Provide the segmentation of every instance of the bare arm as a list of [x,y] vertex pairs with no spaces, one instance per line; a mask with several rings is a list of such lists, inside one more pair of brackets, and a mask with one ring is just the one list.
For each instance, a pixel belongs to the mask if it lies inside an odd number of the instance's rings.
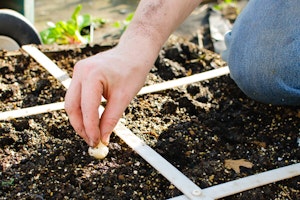
[[[91,146],[96,146],[100,140],[105,144],[109,144],[109,138],[112,131],[124,111],[132,99],[143,85],[146,77],[149,71],[153,65],[162,46],[169,36],[175,29],[193,10],[201,1],[199,0],[141,0],[131,23],[120,39],[119,43],[115,48],[80,61],[75,65],[72,82],[65,98],[65,107],[72,125],[77,133]],[[101,102],[102,95],[108,101],[103,114],[99,120],[98,108]]]
[[[134,44],[135,48],[142,48],[143,52],[147,53],[147,58],[151,59],[151,63],[156,59],[160,49],[170,35],[185,19],[194,10],[196,6],[200,4],[201,0],[142,0],[139,5],[135,13],[135,15],[131,23],[126,31],[122,36],[120,41],[119,46],[125,46],[125,49]],[[137,49],[136,52],[141,52]]]

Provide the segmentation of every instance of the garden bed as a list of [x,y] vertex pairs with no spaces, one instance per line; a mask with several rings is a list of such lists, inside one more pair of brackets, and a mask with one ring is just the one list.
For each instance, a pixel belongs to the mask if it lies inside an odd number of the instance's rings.
[[[299,145],[300,131],[299,127],[300,117],[300,107],[273,106],[259,103],[248,98],[242,93],[228,75],[158,92],[136,96],[126,110],[121,120],[130,130],[143,140],[201,188],[205,188],[265,171],[300,162],[300,150]],[[88,147],[83,140],[76,135],[64,110],[59,110],[46,113],[0,121],[0,146],[1,172],[0,199],[166,199],[183,194],[113,133],[111,140],[109,155],[103,160],[95,160],[87,154]],[[0,90],[1,112],[63,101],[66,90],[63,86],[25,52],[21,51],[13,53],[0,52]],[[148,77],[145,86],[189,76],[198,73],[225,66],[219,55],[204,49],[198,49],[196,45],[179,38],[171,38],[162,51]],[[300,199],[299,176],[230,196],[223,199]],[[96,46],[73,47],[61,49],[40,47],[43,52],[71,76],[73,67],[77,61],[111,47],[94,45]],[[240,163],[228,164],[232,160],[240,160]]]

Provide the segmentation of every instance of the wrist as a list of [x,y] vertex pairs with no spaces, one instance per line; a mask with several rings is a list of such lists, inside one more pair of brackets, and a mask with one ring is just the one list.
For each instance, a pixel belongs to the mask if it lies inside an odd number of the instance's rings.
[[135,23],[131,23],[127,29],[121,37],[117,46],[125,51],[129,54],[133,54],[132,56],[137,59],[141,59],[151,63],[152,66],[157,57],[162,46],[167,38],[164,38],[154,27],[147,25],[142,25],[137,22],[133,22]]

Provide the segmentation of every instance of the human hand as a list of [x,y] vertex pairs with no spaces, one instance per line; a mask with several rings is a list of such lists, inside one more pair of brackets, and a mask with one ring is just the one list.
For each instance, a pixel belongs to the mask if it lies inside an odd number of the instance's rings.
[[[117,47],[102,53],[97,54],[86,59],[80,61],[75,65],[71,84],[66,94],[65,101],[65,108],[69,118],[70,122],[75,130],[90,146],[95,147],[101,140],[106,146],[109,142],[110,135],[125,109],[133,98],[143,85],[148,72],[152,65],[150,65],[137,58],[136,54],[125,49],[123,50],[117,46]],[[107,101],[104,112],[99,120],[98,108],[101,103],[103,96]]]
[[[153,1],[141,0],[137,9],[134,17],[127,29],[122,35],[117,46],[110,50],[96,55],[78,62],[75,66],[72,81],[65,98],[65,108],[71,123],[75,130],[91,147],[96,147],[101,140],[106,146],[109,142],[109,138],[112,131],[125,109],[133,98],[143,85],[146,77],[156,58],[162,46],[172,32],[192,11],[202,0],[191,0],[187,1],[177,0]],[[98,110],[102,96],[108,101],[100,120]]]

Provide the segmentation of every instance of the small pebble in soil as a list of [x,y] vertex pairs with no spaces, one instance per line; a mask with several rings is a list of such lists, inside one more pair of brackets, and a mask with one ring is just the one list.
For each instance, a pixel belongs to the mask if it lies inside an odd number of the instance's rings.
[[88,152],[90,156],[92,156],[97,159],[103,159],[108,155],[109,149],[108,147],[101,142],[94,148],[93,147],[89,147]]

